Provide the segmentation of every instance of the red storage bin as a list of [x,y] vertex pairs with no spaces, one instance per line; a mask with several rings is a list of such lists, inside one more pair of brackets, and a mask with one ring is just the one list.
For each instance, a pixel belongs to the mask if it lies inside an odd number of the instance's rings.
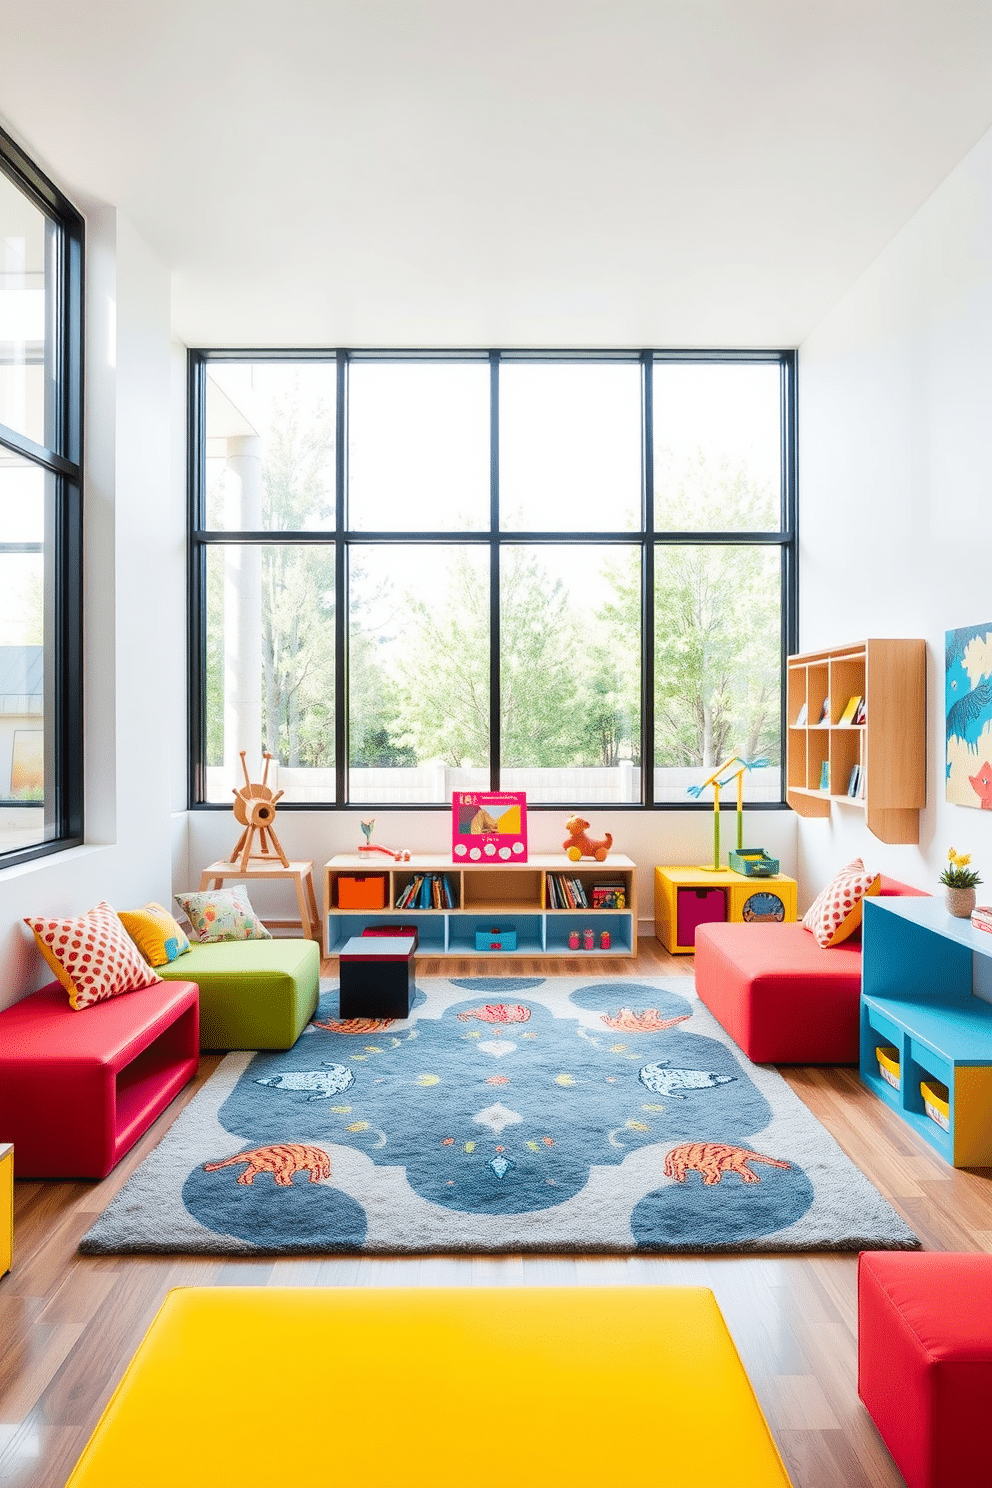
[[717,887],[700,888],[682,887],[677,890],[677,946],[694,946],[696,929],[700,924],[726,921],[726,894],[724,889]]
[[340,875],[337,880],[338,909],[381,909],[385,907],[386,899],[386,876],[381,874],[371,875]]
[[413,937],[415,949],[419,943],[419,935],[417,927],[413,926],[380,923],[367,926],[361,931],[362,937]]

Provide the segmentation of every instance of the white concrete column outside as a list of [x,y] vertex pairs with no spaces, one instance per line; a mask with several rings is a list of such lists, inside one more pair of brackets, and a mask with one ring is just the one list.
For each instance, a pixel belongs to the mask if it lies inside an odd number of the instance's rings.
[[[244,783],[239,751],[246,750],[246,763],[251,780],[260,780],[262,732],[262,622],[261,549],[256,545],[224,546],[224,761],[226,781],[237,789]],[[262,523],[262,474],[261,441],[258,435],[228,437],[225,506],[225,525],[228,530],[260,530]]]

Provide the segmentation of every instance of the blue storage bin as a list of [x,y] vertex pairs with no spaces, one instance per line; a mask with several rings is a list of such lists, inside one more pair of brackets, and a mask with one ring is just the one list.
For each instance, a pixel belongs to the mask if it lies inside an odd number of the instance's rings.
[[493,927],[485,929],[475,929],[475,947],[477,951],[515,950],[517,945],[517,936],[515,927]]

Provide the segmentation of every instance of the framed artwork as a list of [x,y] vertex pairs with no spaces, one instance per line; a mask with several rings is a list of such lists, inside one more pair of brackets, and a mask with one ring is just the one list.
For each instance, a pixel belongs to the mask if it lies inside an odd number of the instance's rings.
[[473,792],[454,792],[452,798],[452,855],[455,861],[482,861],[523,863],[527,861],[526,797],[524,792]]
[[945,789],[948,803],[992,810],[992,626],[991,622],[947,631],[945,637],[945,700],[946,746]]

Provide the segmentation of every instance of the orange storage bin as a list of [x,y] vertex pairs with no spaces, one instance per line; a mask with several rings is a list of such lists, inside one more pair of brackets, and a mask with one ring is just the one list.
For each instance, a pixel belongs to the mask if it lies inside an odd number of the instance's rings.
[[386,904],[386,876],[379,874],[350,876],[340,875],[337,880],[338,907],[342,909],[383,909]]

